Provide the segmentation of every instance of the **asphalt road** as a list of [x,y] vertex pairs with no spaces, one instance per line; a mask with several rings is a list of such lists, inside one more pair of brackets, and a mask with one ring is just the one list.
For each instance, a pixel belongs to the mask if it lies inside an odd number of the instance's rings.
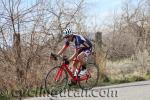
[[101,87],[97,87],[91,90],[87,91],[79,90],[73,91],[69,91],[63,92],[63,93],[56,96],[42,97],[27,98],[23,100],[150,100],[150,81],[140,81],[142,82],[129,83],[117,85]]

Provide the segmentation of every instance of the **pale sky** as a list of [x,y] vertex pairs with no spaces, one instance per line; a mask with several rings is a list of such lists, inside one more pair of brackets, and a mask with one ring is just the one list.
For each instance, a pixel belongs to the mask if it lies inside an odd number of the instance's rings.
[[96,24],[100,25],[104,23],[104,21],[108,20],[110,17],[113,17],[114,10],[115,12],[119,12],[119,11],[121,8],[122,2],[125,0],[85,0],[87,4],[87,8],[85,9],[88,9],[86,13],[89,17],[88,16],[89,20],[88,20],[89,22],[87,23],[93,24],[91,25]]
[[[121,8],[121,5],[123,1],[128,1],[126,0],[86,0],[84,1],[85,3],[85,7],[86,5],[85,11],[86,17],[87,15],[90,21],[97,20],[97,23],[101,23],[104,21],[102,20],[108,19],[106,18],[114,13],[114,10],[117,11]],[[35,2],[35,0],[22,0],[24,1],[28,4],[29,3],[31,4]],[[48,0],[46,1],[50,1],[52,0]],[[67,0],[65,1],[69,1],[71,0]],[[96,20],[95,18],[96,15]]]

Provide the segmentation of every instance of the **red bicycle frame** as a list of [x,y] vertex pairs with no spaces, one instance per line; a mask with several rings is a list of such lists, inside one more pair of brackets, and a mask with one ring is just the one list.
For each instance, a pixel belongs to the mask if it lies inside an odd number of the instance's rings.
[[[90,75],[86,75],[80,76],[80,81],[79,79],[77,75],[78,75],[80,71],[79,72],[80,67],[78,70],[78,73],[75,78],[74,76],[66,64],[63,62],[58,70],[57,69],[56,76],[54,78],[55,81],[57,81],[61,78],[63,70],[66,70],[69,75],[74,82],[83,81],[84,80],[88,80],[89,76]],[[75,62],[77,62],[76,59]]]

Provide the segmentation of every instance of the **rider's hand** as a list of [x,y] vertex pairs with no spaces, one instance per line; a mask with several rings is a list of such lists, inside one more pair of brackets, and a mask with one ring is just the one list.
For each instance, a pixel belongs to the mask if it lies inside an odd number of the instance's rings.
[[50,59],[55,60],[57,60],[57,55],[53,53],[50,54]]

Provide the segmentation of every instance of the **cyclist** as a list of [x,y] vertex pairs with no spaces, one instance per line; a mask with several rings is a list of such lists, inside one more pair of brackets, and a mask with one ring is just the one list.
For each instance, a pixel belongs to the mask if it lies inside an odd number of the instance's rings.
[[[69,46],[70,42],[73,42],[75,45],[75,51],[73,55],[68,59],[69,62],[76,59],[79,61],[79,65],[81,69],[80,73],[79,74],[79,75],[83,75],[85,74],[87,70],[86,71],[86,67],[84,63],[86,58],[87,57],[91,54],[92,50],[92,43],[90,42],[91,41],[81,35],[73,34],[72,30],[70,29],[65,29],[63,33],[63,37],[66,39],[65,44],[62,48],[58,53],[57,55],[59,55],[63,54],[63,53],[67,48]],[[74,66],[76,66],[77,62],[76,64],[74,60],[72,64],[73,68],[72,73],[73,71],[74,75],[75,77],[77,72],[76,68],[74,68]]]

